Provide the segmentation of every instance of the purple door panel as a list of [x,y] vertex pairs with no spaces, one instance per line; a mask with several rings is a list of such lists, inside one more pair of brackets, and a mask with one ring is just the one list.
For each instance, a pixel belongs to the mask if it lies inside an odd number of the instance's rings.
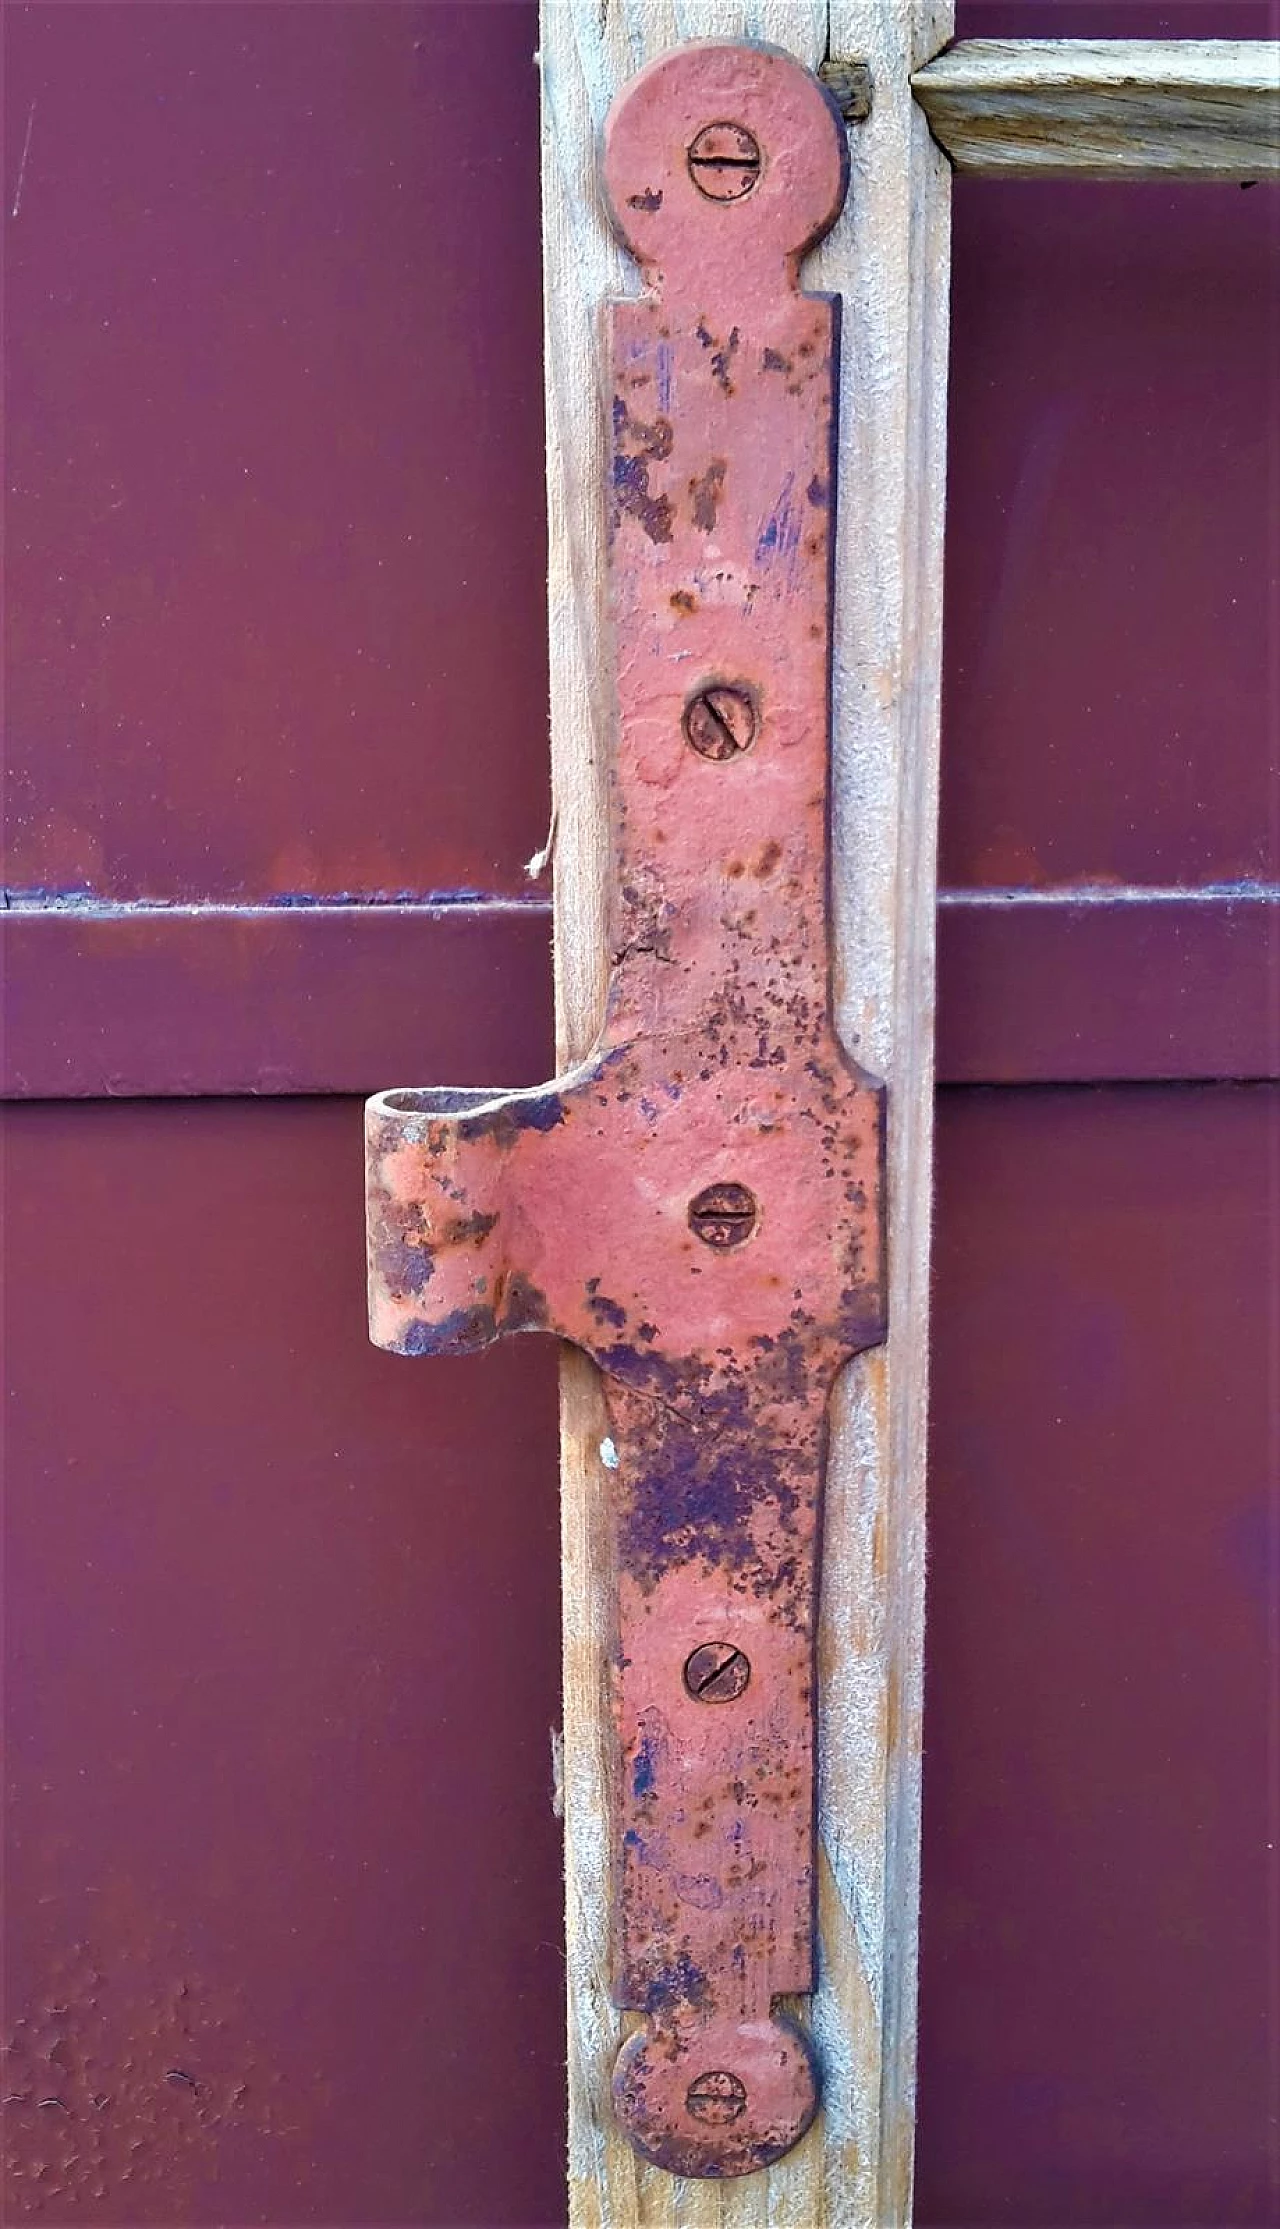
[[1071,184],[960,179],[954,197],[956,259],[947,579],[946,810],[941,876],[946,885],[1207,884],[1280,877],[1280,826],[1274,801],[1272,628],[1276,594],[1274,399],[1280,376],[1280,198],[1272,187]]
[[497,1362],[414,1370],[370,1348],[364,1328],[360,1105],[332,1100],[29,1107],[8,1113],[7,1760],[6,2139],[10,2219],[135,2224],[556,2224],[563,2212],[562,1914],[549,1733],[559,1714],[554,1357],[537,1341],[516,1342]]
[[1280,1378],[1280,1089],[1223,1087],[943,1093],[940,1107],[927,1663],[918,2218],[923,2229],[1006,2222],[1013,2229],[1218,2229],[1280,2220],[1280,2156],[1276,2149],[1280,1879]]
[[515,891],[548,823],[535,8],[525,5],[262,1],[232,7],[78,0],[6,10],[8,273],[9,882],[20,889],[160,900]]

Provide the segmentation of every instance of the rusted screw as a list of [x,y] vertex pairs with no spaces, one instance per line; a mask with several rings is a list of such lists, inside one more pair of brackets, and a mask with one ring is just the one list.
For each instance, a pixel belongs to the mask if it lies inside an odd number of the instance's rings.
[[740,2117],[746,2107],[747,2097],[745,2086],[738,2077],[727,2071],[714,2070],[697,2077],[686,2092],[686,2103],[689,2113],[701,2122],[715,2126],[725,2126]]
[[703,1243],[716,1249],[726,1249],[740,1245],[750,1237],[757,1221],[758,1209],[754,1196],[744,1185],[734,1182],[723,1182],[708,1186],[693,1199],[688,1210],[689,1227]]
[[693,182],[705,197],[722,202],[743,198],[753,190],[761,174],[762,162],[760,148],[752,134],[739,124],[718,121],[701,129],[688,148],[688,165]]
[[873,102],[873,78],[870,65],[864,58],[832,59],[819,64],[818,74],[832,95],[845,123],[865,121],[871,113]]
[[750,1678],[750,1663],[744,1653],[731,1643],[721,1641],[703,1644],[690,1655],[684,1666],[684,1683],[690,1695],[701,1702],[718,1703],[735,1699],[745,1691]]
[[744,753],[754,740],[757,722],[755,705],[745,688],[718,685],[703,690],[691,699],[684,712],[683,725],[686,739],[694,750],[707,759],[722,762]]

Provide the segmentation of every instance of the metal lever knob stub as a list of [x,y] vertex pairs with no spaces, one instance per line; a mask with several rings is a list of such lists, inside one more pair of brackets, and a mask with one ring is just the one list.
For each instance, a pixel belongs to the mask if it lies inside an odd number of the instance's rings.
[[847,183],[844,133],[830,97],[794,59],[767,48],[700,44],[675,50],[632,81],[608,119],[604,173],[616,224],[651,291],[611,306],[610,584],[618,700],[609,1002],[600,1044],[581,1068],[532,1093],[383,1093],[367,1110],[371,1329],[376,1342],[404,1354],[460,1351],[514,1330],[545,1329],[584,1347],[601,1369],[613,1451],[599,1473],[617,1552],[615,1995],[641,2022],[622,2045],[613,2107],[640,2153],[671,2172],[715,2177],[753,2172],[789,2150],[813,2116],[819,2088],[807,2039],[775,2002],[813,1989],[814,1645],[825,1411],[834,1377],[850,1355],[883,1337],[883,1093],[845,1057],[831,1022],[826,813],[836,303],[798,290],[798,259],[839,213]]

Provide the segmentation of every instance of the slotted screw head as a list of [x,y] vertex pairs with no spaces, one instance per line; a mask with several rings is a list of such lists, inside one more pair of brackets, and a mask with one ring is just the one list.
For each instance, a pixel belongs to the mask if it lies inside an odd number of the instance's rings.
[[701,691],[690,700],[683,717],[684,734],[689,744],[701,757],[720,762],[726,761],[746,751],[755,739],[757,720],[754,702],[746,689],[728,685],[717,685]]
[[722,1182],[708,1186],[693,1199],[688,1210],[689,1227],[704,1244],[722,1250],[738,1246],[752,1235],[758,1216],[757,1202],[746,1186],[735,1182]]
[[750,1679],[751,1667],[747,1656],[731,1642],[716,1641],[704,1644],[691,1653],[684,1666],[684,1681],[687,1691],[694,1699],[709,1703],[726,1702],[735,1699],[745,1691]]
[[715,2126],[727,2125],[740,2117],[746,2107],[747,2097],[745,2086],[737,2076],[725,2070],[711,2070],[697,2077],[686,2092],[686,2106],[691,2115],[703,2123]]
[[688,149],[688,165],[693,182],[706,198],[724,202],[742,199],[753,190],[761,174],[762,162],[759,144],[746,128],[735,123],[724,121],[708,125],[698,132]]

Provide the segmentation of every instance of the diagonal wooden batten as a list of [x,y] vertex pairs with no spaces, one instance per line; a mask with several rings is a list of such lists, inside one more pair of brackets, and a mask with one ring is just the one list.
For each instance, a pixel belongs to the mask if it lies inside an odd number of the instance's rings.
[[840,1027],[854,1056],[890,1080],[891,1343],[853,1366],[838,1392],[828,1475],[822,1632],[820,1986],[810,2013],[826,2072],[824,2112],[798,2148],[766,2173],[729,2185],[679,2180],[642,2165],[611,2118],[608,2086],[624,2018],[611,2005],[608,1849],[612,1741],[605,1665],[613,1596],[597,1480],[603,1409],[590,1365],[566,1356],[563,1405],[564,1765],[569,2016],[569,2211],[578,2229],[771,2223],[778,2229],[876,2229],[909,2219],[912,2140],[932,1037],[933,924],[948,247],[948,169],[911,98],[909,76],[946,42],[950,10],[903,0],[544,0],[541,31],[553,780],[556,800],[557,985],[561,1065],[582,1056],[598,1029],[606,981],[607,774],[615,705],[605,616],[602,302],[637,285],[606,224],[597,175],[599,134],[613,94],[646,61],[686,37],[764,38],[815,66],[829,54],[869,59],[876,88],[871,118],[851,129],[853,177],[845,215],[805,278],[844,296],[833,757]]
[[1280,42],[1260,41],[1156,40],[978,40],[961,42],[916,73],[912,86],[936,136],[957,170],[990,176],[1112,179],[1189,178],[1252,181],[1280,177]]

